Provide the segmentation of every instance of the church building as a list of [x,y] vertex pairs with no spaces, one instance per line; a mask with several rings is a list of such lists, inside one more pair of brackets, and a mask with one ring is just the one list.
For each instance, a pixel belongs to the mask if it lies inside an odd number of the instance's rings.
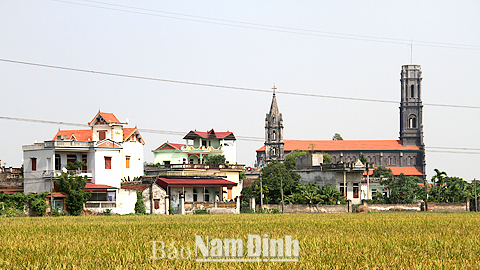
[[401,73],[400,130],[399,140],[283,140],[283,119],[278,106],[275,94],[275,86],[270,110],[265,119],[265,144],[257,151],[257,165],[261,167],[273,160],[284,161],[287,154],[295,150],[311,151],[328,153],[331,157],[333,163],[340,163],[355,162],[363,154],[367,161],[376,167],[380,166],[390,168],[395,175],[405,174],[425,178],[425,146],[423,140],[423,108],[421,94],[422,71],[420,65],[403,65]]

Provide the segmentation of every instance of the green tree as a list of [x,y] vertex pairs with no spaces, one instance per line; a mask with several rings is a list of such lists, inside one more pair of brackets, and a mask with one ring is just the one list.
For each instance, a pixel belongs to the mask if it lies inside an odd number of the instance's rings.
[[295,150],[286,156],[286,159],[284,163],[287,170],[292,170],[296,169],[296,157],[304,155],[308,154],[307,153],[306,151],[296,150]]
[[146,214],[146,210],[144,201],[143,200],[143,196],[141,191],[139,190],[136,191],[137,198],[134,209],[135,213],[135,214],[139,214],[143,215]]
[[[437,175],[431,178],[438,179],[436,184],[431,186],[428,192],[429,196],[428,201],[446,203],[460,202],[464,202],[466,197],[474,198],[474,188],[472,184],[465,181],[461,178],[457,177],[450,177],[446,176],[446,173],[437,171],[436,169]],[[436,176],[440,176],[440,179],[436,177]],[[445,175],[445,177],[442,176]]]
[[68,162],[65,168],[70,171],[70,170],[74,170],[73,171],[81,169],[84,166],[86,166],[86,163],[81,161],[77,161],[73,162]]
[[212,156],[207,156],[206,161],[205,159],[205,164],[224,164],[226,163],[226,159],[224,155],[210,155]]
[[438,169],[434,169],[434,170],[436,174],[434,176],[433,175],[431,180],[434,184],[435,183],[438,185],[442,185],[444,182],[444,178],[448,176],[447,175],[444,171],[440,172]]
[[343,140],[342,136],[338,133],[335,133],[333,137],[332,136],[332,140]]
[[[261,176],[262,178],[264,198],[265,203],[273,203],[277,204],[281,203],[281,182],[283,183],[283,187],[284,197],[295,193],[297,190],[300,184],[299,182],[300,176],[294,172],[287,170],[285,164],[275,160],[270,162],[267,166],[263,168]],[[256,199],[260,197],[259,182],[255,187],[255,191]]]
[[365,165],[367,162],[367,160],[363,154],[362,152],[360,155],[360,161],[363,162],[361,163]]
[[391,169],[383,167],[378,167],[373,170],[372,177],[377,178],[386,178],[393,179],[393,174],[391,170]]
[[386,180],[383,179],[379,182],[388,189],[389,193],[388,197],[384,199],[388,203],[412,203],[416,199],[422,199],[423,189],[417,184],[418,180],[413,176],[406,176],[402,173],[399,177],[393,177]]
[[323,152],[323,163],[328,164],[332,163],[331,162],[331,156],[327,153]]
[[87,182],[87,176],[83,176],[75,175],[75,171],[70,171],[60,175],[55,178],[55,184],[58,188],[60,192],[64,192],[67,196],[65,200],[67,207],[67,212],[71,215],[77,216],[81,215],[84,203],[87,202],[91,195],[91,192],[85,191],[84,189]]

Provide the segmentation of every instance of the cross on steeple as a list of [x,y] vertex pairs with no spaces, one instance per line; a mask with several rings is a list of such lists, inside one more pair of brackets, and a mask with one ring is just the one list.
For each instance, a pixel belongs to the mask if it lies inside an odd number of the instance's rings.
[[275,83],[273,87],[272,86],[273,91],[273,95],[275,95],[275,90],[278,88],[275,87]]

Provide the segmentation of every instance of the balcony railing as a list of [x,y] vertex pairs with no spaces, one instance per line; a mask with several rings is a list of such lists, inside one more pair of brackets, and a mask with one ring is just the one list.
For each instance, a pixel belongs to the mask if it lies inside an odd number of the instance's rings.
[[116,208],[116,202],[106,201],[89,201],[84,204],[84,208],[102,208],[107,209]]
[[86,148],[84,147],[88,148],[96,146],[94,141],[60,141],[56,140],[54,141],[45,141],[45,148],[54,148],[61,147]]
[[174,170],[195,169],[226,169],[243,170],[245,167],[245,165],[231,164],[172,164],[168,165],[146,165],[145,168],[146,171],[153,171]]
[[[63,172],[60,170],[57,170],[53,171],[43,171],[42,176],[45,177],[54,177],[61,174]],[[86,176],[90,178],[92,177],[92,171],[90,170],[75,170],[73,171],[75,175]]]
[[56,141],[45,141],[44,143],[31,145],[26,145],[22,146],[22,151],[35,150],[47,149],[56,148],[92,148],[94,147],[96,142],[92,141],[60,141],[54,140]]

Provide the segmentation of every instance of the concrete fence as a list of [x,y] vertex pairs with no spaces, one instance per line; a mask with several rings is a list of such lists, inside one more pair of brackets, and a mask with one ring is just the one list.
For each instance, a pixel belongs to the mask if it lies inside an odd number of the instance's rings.
[[[296,204],[284,204],[284,213],[342,213],[355,212],[355,208],[350,205],[318,205]],[[421,203],[416,203],[412,204],[372,204],[366,205],[371,212],[393,212],[397,211],[406,212],[413,212],[422,211]],[[467,203],[428,203],[428,208],[436,212],[466,212],[469,207]],[[265,204],[263,208],[272,209],[278,209],[281,213],[282,206],[278,204]]]
[[[317,205],[297,204],[284,204],[284,213],[348,213],[348,205]],[[266,204],[262,207],[269,209],[278,209],[281,213],[282,206],[278,204]]]

